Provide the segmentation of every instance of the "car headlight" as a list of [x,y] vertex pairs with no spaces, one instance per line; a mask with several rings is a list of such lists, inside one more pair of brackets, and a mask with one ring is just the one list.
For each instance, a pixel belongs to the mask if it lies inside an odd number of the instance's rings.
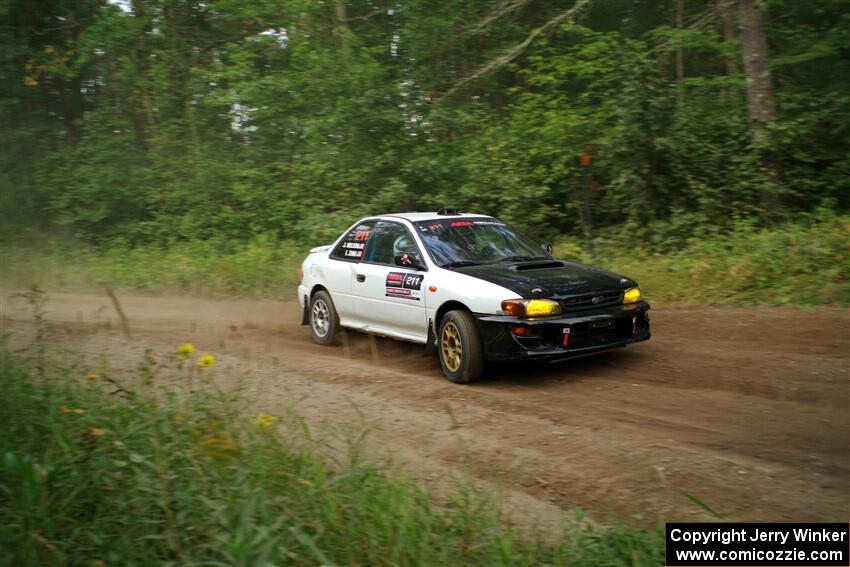
[[639,287],[633,287],[628,289],[624,292],[623,301],[624,304],[629,304],[636,303],[642,300],[642,296],[641,291]]
[[539,317],[559,314],[562,312],[560,304],[554,300],[544,299],[532,299],[528,300],[520,299],[504,300],[501,305],[503,312],[507,315],[519,317]]

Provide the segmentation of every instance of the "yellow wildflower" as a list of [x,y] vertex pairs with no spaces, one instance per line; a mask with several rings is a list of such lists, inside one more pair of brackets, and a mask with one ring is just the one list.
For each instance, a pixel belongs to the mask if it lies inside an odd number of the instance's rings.
[[85,413],[86,410],[81,408],[70,408],[64,405],[60,405],[58,409],[62,413],[68,413],[81,414]]
[[210,368],[214,365],[215,361],[215,356],[207,354],[200,357],[197,362],[198,366],[202,368]]
[[275,416],[263,413],[261,413],[256,417],[255,422],[258,427],[264,428],[269,426],[279,419]]
[[177,350],[177,355],[181,360],[185,360],[190,358],[194,355],[195,349],[194,345],[191,343],[186,343],[179,346]]
[[84,375],[84,378],[91,381],[96,380],[100,377],[97,373],[88,373]]
[[96,439],[105,436],[108,432],[104,429],[93,427],[89,427],[87,431],[88,435]]

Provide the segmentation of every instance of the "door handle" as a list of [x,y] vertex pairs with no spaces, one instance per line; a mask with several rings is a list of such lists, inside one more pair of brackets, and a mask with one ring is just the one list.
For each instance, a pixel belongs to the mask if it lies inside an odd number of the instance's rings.
[[362,274],[357,274],[356,276],[356,280],[359,282],[363,282],[366,280],[366,276]]

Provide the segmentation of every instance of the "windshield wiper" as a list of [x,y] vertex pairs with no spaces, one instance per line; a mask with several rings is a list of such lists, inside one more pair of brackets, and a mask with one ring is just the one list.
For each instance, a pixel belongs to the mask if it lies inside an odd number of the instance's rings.
[[527,256],[515,255],[513,256],[508,256],[500,259],[498,262],[514,262],[525,261],[544,260],[548,260],[548,257],[540,256]]
[[463,260],[456,261],[447,263],[441,265],[441,267],[446,268],[466,266],[480,265],[480,263],[473,261]]

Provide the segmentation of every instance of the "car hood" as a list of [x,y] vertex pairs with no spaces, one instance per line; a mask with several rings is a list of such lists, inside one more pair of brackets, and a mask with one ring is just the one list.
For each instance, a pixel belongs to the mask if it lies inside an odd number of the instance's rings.
[[489,282],[511,290],[523,298],[546,298],[559,299],[579,295],[615,290],[622,290],[638,285],[634,281],[617,274],[579,263],[559,260],[490,264],[450,268],[454,271]]

